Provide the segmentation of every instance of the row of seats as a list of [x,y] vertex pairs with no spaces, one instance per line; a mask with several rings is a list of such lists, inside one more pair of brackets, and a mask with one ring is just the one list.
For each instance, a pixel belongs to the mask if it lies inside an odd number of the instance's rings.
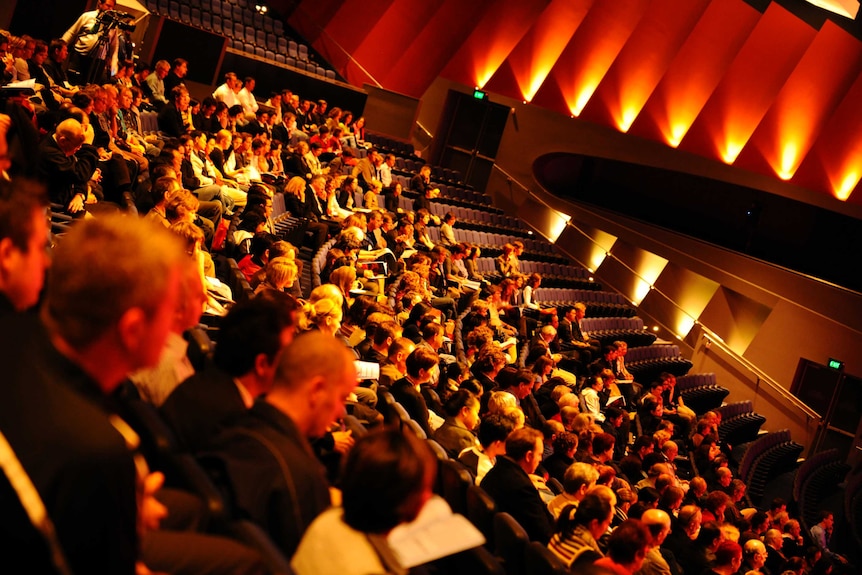
[[[405,157],[410,158],[414,157],[415,149],[412,144],[389,138],[385,136],[371,133],[366,133],[366,140],[374,145],[381,152],[387,154],[391,153],[396,155],[403,161]],[[396,159],[396,167],[401,168],[398,164]]]
[[648,383],[657,380],[662,372],[667,372],[677,376],[686,375],[693,365],[691,361],[681,356],[678,345],[655,344],[642,347],[629,348],[626,358],[627,369],[634,375],[636,381]]
[[636,311],[629,301],[620,294],[612,292],[600,291],[600,286],[594,282],[590,282],[590,288],[574,289],[569,288],[541,287],[536,290],[535,295],[536,299],[544,304],[560,307],[582,302],[587,305],[586,317],[632,317],[636,315]]
[[698,414],[702,414],[720,407],[729,394],[729,390],[717,384],[716,374],[712,373],[701,373],[699,374],[688,374],[677,378],[677,389],[688,407]]
[[440,202],[431,202],[431,213],[441,218],[450,212],[459,220],[465,223],[482,224],[488,226],[492,226],[497,229],[503,228],[511,231],[520,236],[530,235],[522,221],[516,218],[480,209],[469,208]]
[[457,242],[464,242],[484,247],[500,247],[507,243],[510,243],[520,239],[524,243],[525,251],[532,254],[558,257],[552,244],[535,240],[516,238],[495,233],[455,228],[454,231]]
[[747,486],[746,496],[752,505],[756,505],[760,503],[769,482],[784,473],[794,470],[797,466],[799,457],[803,450],[803,446],[792,440],[789,431],[785,429],[760,435],[756,440],[747,445],[740,463],[738,476]]
[[[836,486],[843,482],[850,468],[840,456],[837,449],[830,449],[808,457],[798,468],[794,478],[793,491],[793,499],[797,507],[797,514],[802,524],[804,532],[809,532],[811,527],[820,521],[819,513],[823,508],[823,502],[835,493]],[[849,512],[846,518],[851,519]]]
[[610,317],[608,318],[584,318],[581,323],[581,327],[589,333],[591,337],[599,340],[603,346],[618,341],[625,341],[630,348],[649,346],[656,340],[656,335],[644,329],[644,321],[638,317],[628,318]]
[[223,3],[218,0],[193,0],[189,3],[181,3],[171,0],[147,0],[147,8],[153,12],[170,18],[229,38],[231,49],[311,73],[333,81],[337,79],[335,71],[322,67],[313,62],[307,45],[295,42],[284,37],[284,27],[282,22],[236,4]]

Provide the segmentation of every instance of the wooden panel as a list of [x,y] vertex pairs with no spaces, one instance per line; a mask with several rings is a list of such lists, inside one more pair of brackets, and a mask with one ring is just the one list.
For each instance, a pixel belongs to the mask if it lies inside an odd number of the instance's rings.
[[862,61],[862,47],[857,40],[835,25],[827,21],[814,40],[779,93],[774,103],[752,136],[749,144],[737,160],[736,166],[774,174],[785,180],[791,179],[822,128],[856,78]]
[[585,119],[615,126],[622,131],[627,131],[654,89],[661,79],[679,48],[688,36],[708,5],[709,0],[693,0],[683,3],[673,0],[655,0],[651,5],[599,86],[590,102],[580,116]]
[[472,31],[476,22],[480,20],[483,13],[493,4],[493,0],[477,0],[467,3],[456,0],[446,0],[421,29],[413,31],[415,36],[412,42],[404,48],[400,56],[390,61],[390,68],[383,78],[383,84],[415,97],[420,97],[456,54],[463,41]]
[[733,163],[745,145],[814,37],[815,31],[776,3],[772,3],[761,18],[719,85],[681,143],[679,148],[710,156],[717,157],[728,163]]
[[825,126],[800,168],[798,178],[801,183],[815,189],[825,190],[832,193],[838,199],[862,204],[862,194],[856,190],[862,177],[862,107],[858,106],[862,98],[862,76],[859,76]]
[[527,32],[548,4],[549,0],[526,2],[518,0],[500,0],[493,8],[486,11],[483,18],[476,26],[473,32],[441,74],[448,78],[472,86],[484,87],[521,39]]
[[674,147],[678,145],[692,124],[741,48],[760,17],[760,13],[742,0],[713,0],[681,47],[628,133],[638,135],[665,142]]
[[578,116],[582,111],[649,6],[648,0],[619,0],[612,2],[599,2],[595,4],[581,24],[557,62],[551,75],[557,83],[568,106],[571,115]]
[[547,7],[531,29],[521,40],[508,58],[523,100],[531,101],[557,61],[571,38],[592,6],[594,0],[553,0],[551,4]]

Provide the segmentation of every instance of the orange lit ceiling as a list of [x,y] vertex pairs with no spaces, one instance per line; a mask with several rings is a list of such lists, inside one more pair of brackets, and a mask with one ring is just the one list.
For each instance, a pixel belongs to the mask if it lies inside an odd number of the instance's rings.
[[385,88],[419,98],[438,76],[652,140],[862,205],[862,123],[862,43],[829,20],[816,30],[773,1],[762,14],[743,0],[412,0],[301,0],[287,21],[353,84],[376,81]]

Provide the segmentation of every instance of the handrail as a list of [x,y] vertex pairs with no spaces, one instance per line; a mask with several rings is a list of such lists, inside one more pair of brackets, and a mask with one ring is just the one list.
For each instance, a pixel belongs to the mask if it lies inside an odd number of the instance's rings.
[[[755,386],[759,388],[760,382],[764,382],[768,387],[805,414],[808,418],[822,419],[821,415],[779,384],[767,374],[743,356],[739,354],[726,345],[721,337],[702,323],[693,318],[694,324],[699,326],[708,336],[709,340],[717,345],[740,365],[753,374],[756,378]],[[533,199],[537,201],[549,209],[556,210],[530,188],[524,185],[505,170],[495,164],[495,168],[507,177],[507,182],[516,184],[522,189]],[[688,315],[682,307],[670,297],[657,288],[653,287],[650,289],[658,293],[679,310]],[[614,257],[617,263],[623,266],[631,273],[643,280],[637,272],[611,254],[609,257]],[[569,221],[568,225],[581,232],[582,236],[595,244],[595,241]],[[584,262],[578,262],[582,267]]]
[[755,384],[757,388],[762,380],[771,390],[776,392],[784,399],[788,401],[810,418],[815,419],[822,419],[822,416],[793,394],[779,384],[767,374],[743,356],[738,354],[727,346],[721,337],[700,322],[695,322],[707,335],[709,341],[713,344],[717,345],[726,353],[730,355],[742,366],[756,376],[757,380]]

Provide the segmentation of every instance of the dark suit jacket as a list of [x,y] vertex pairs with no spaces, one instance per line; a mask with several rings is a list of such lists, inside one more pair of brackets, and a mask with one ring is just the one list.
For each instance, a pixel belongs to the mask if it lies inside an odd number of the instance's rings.
[[290,137],[287,129],[283,123],[272,126],[272,139],[281,141],[284,144],[288,144],[290,140]]
[[428,407],[424,398],[415,388],[406,377],[396,381],[389,390],[393,396],[405,409],[412,419],[416,421],[425,432],[428,437],[432,437],[432,432],[430,428]]
[[160,413],[174,432],[180,446],[195,454],[207,447],[212,439],[222,427],[233,420],[242,416],[248,411],[237,387],[231,375],[211,365],[201,372],[197,372],[177,386],[161,406]]
[[564,318],[560,319],[557,334],[559,341],[564,343],[569,344],[573,341],[573,323]]
[[321,220],[324,216],[325,202],[321,201],[320,204],[315,199],[314,191],[310,187],[306,190],[305,199],[305,210],[304,217],[317,221]]
[[469,430],[451,418],[447,418],[441,427],[436,430],[433,437],[447,452],[451,458],[456,459],[462,450],[477,444],[476,436]]
[[514,461],[507,457],[501,456],[497,458],[495,466],[486,474],[480,485],[496,502],[498,510],[511,514],[521,525],[527,533],[531,541],[537,541],[543,544],[547,544],[553,532],[553,519],[547,508],[526,472]]
[[324,470],[314,454],[306,438],[302,436],[292,420],[261,398],[247,414],[220,434],[207,457],[216,457],[224,465],[238,509],[267,531],[273,541],[288,557],[292,556],[304,532],[313,520],[330,505],[328,486]]
[[87,183],[98,165],[98,153],[93,146],[85,145],[72,156],[66,156],[53,137],[47,136],[41,144],[37,167],[40,179],[45,183],[51,201],[62,205],[66,207],[76,193],[87,194]]
[[178,138],[186,132],[182,116],[174,104],[167,104],[161,111],[158,116],[158,124],[159,130],[171,137]]
[[[134,575],[137,555],[137,528],[136,469],[133,456],[122,436],[110,421],[107,403],[96,382],[53,348],[40,324],[32,317],[12,315],[0,323],[0,359],[3,363],[3,399],[0,403],[0,427],[40,495],[51,518],[72,572],[78,573]],[[42,541],[33,539],[34,531],[22,525],[22,529],[7,531],[9,520],[21,519],[18,498],[7,498],[8,482],[0,485],[0,515],[4,518],[0,543],[4,560],[13,571],[15,565],[29,573],[44,572],[39,557],[28,556]]]

